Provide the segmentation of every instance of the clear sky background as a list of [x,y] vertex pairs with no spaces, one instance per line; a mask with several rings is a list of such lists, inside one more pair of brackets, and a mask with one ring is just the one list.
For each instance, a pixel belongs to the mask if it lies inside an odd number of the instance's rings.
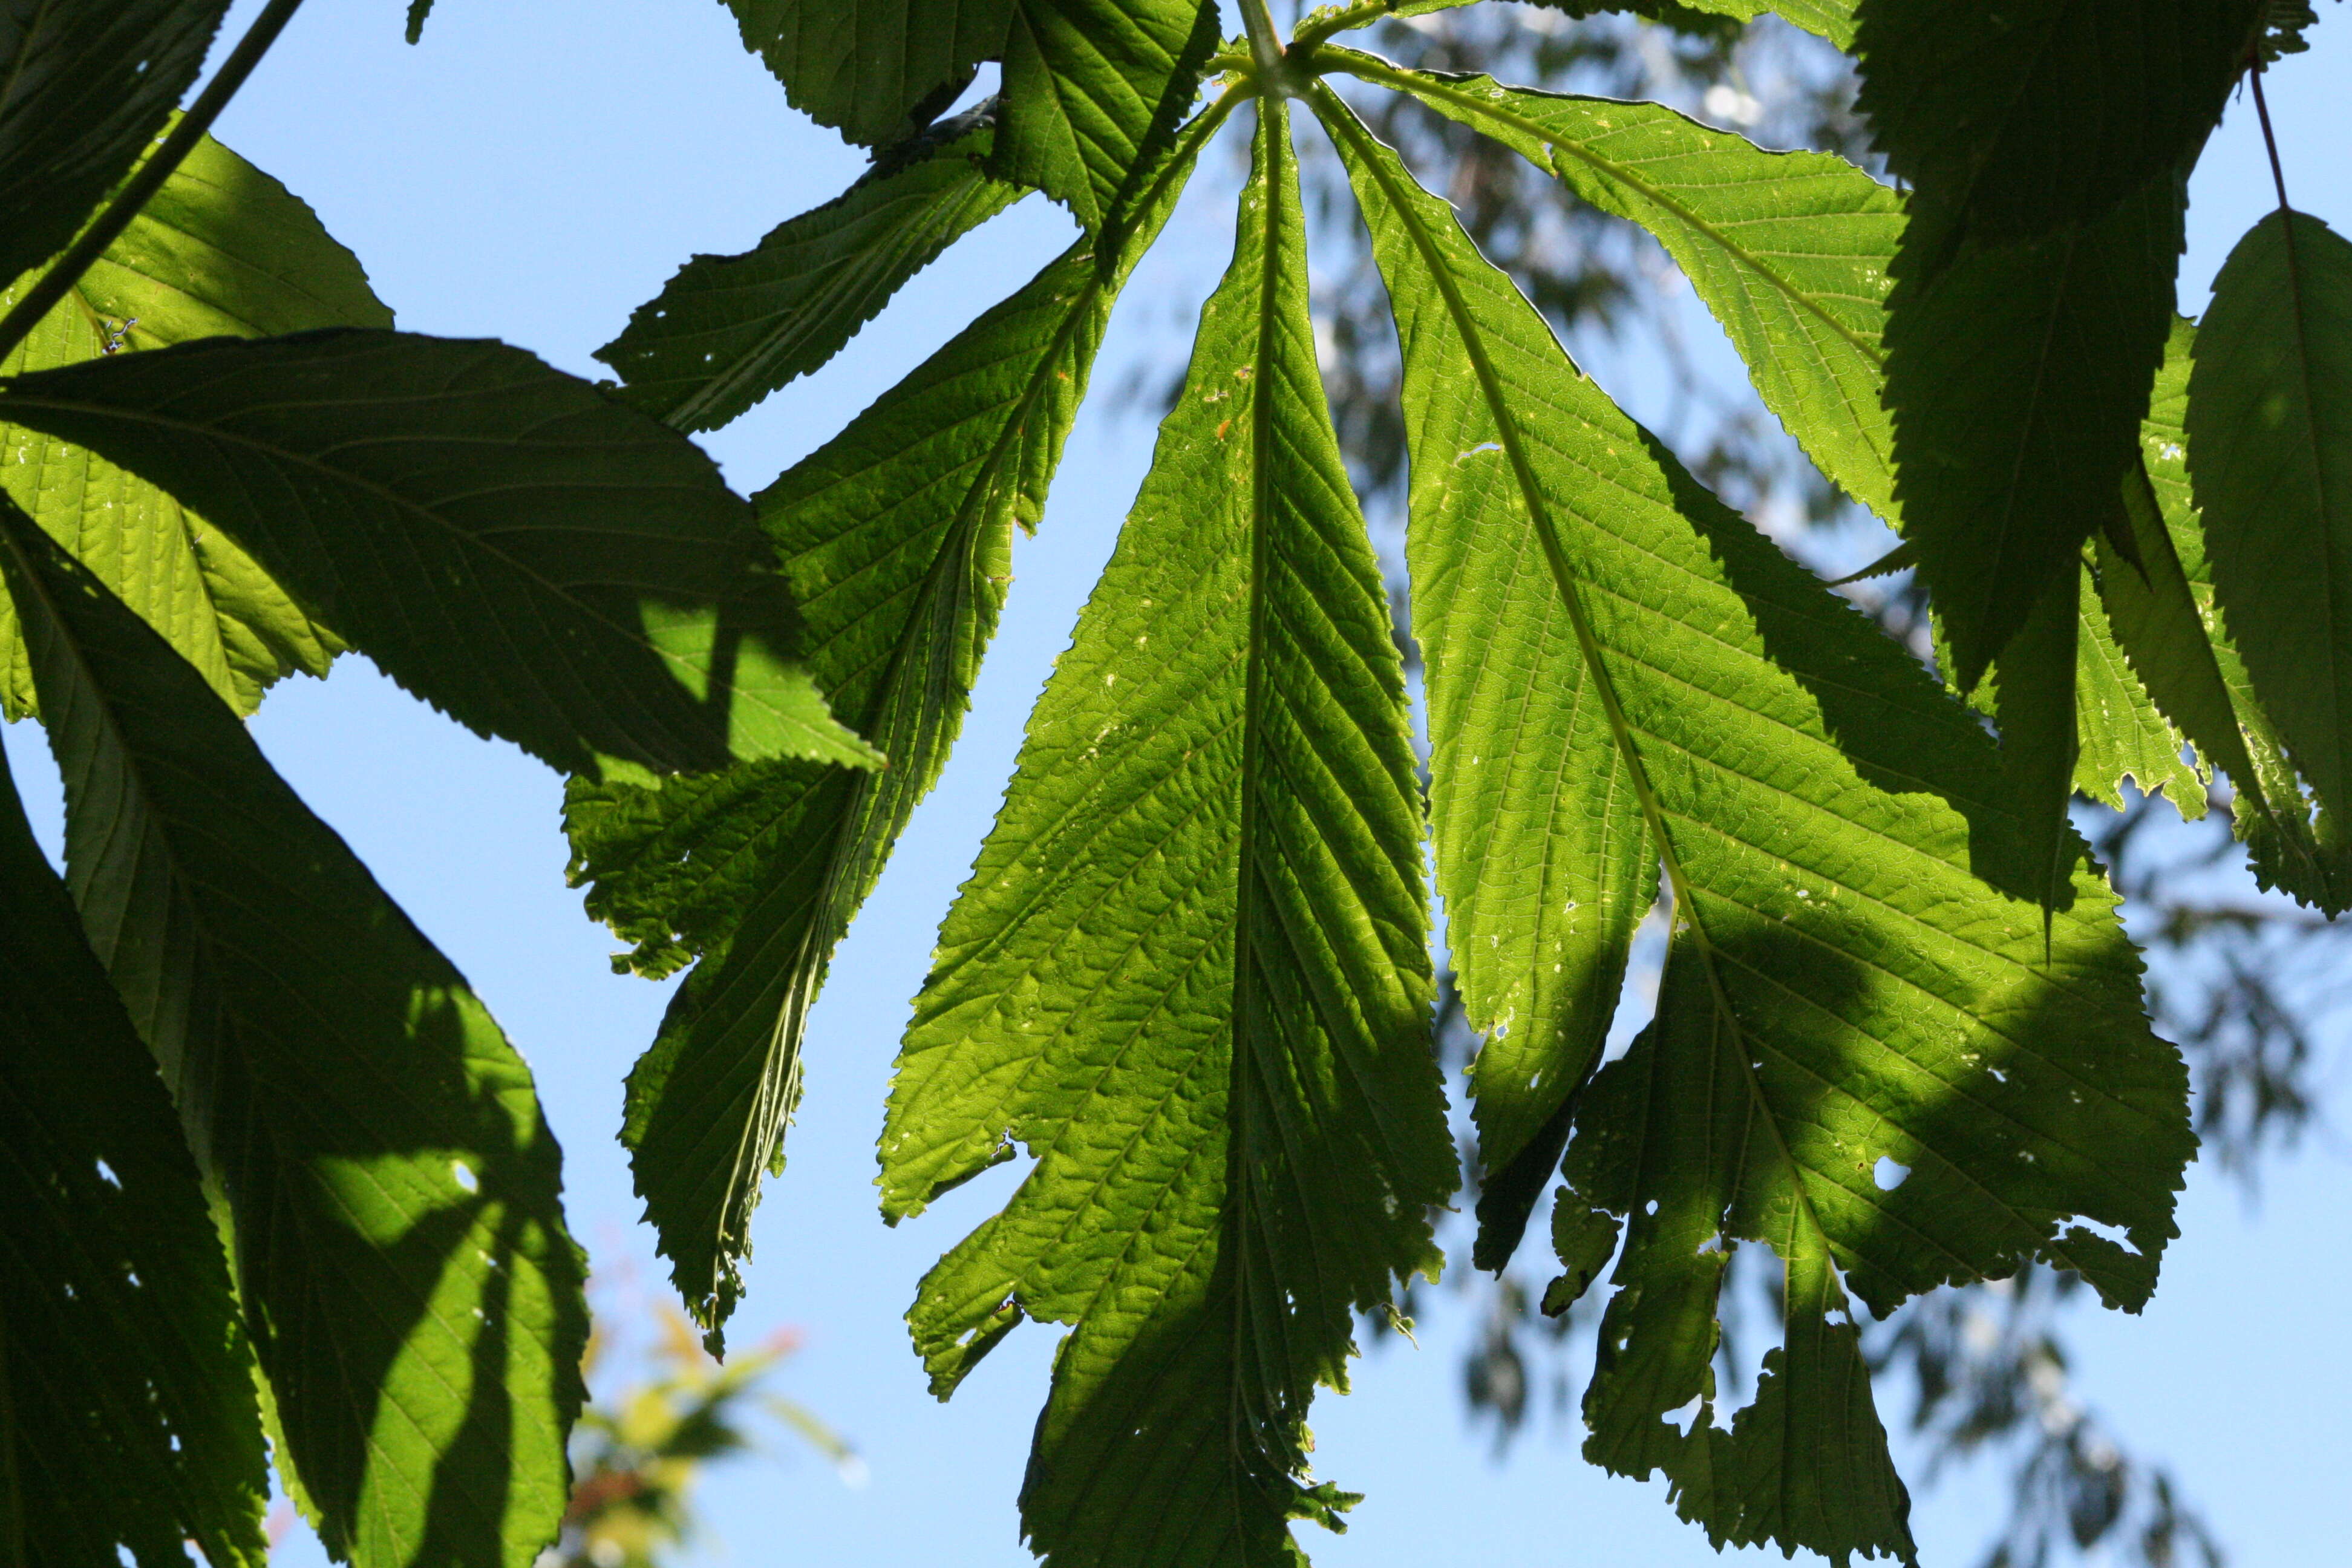
[[[690,253],[745,250],[782,218],[832,197],[862,171],[862,155],[793,113],[715,0],[442,0],[417,49],[401,43],[401,0],[310,0],[216,129],[219,137],[312,203],[410,331],[508,339],[576,374],[604,374],[589,357]],[[693,1560],[758,1567],[1026,1564],[1013,1502],[1056,1329],[1023,1326],[944,1407],[929,1399],[898,1319],[925,1268],[1008,1194],[1020,1168],[1000,1168],[894,1232],[875,1215],[873,1151],[890,1059],[942,915],[991,819],[1028,710],[1108,549],[1150,454],[1150,423],[1099,395],[1079,419],[1038,538],[1015,544],[1016,581],[961,746],[840,952],[809,1033],[805,1094],[785,1175],[767,1187],[736,1343],[794,1324],[806,1341],[777,1382],[857,1442],[871,1477],[854,1489],[804,1449],[716,1471],[704,1494],[712,1531]],[[617,1142],[623,1075],[653,1034],[667,990],[609,972],[613,942],[564,886],[559,779],[507,744],[479,741],[412,700],[354,656],[326,682],[288,681],[253,723],[272,760],[475,984],[531,1064],[563,1150],[572,1224],[609,1279],[634,1267],[640,1289],[662,1279]],[[2326,1129],[2271,1171],[2259,1209],[2208,1169],[2192,1170],[2162,1289],[2139,1319],[2082,1311],[2071,1322],[2080,1390],[2139,1451],[2172,1463],[2243,1568],[2344,1562],[2341,1479],[2352,1451],[2343,1305],[2352,1299],[2345,1217],[2352,1165]],[[1577,1431],[1545,1409],[1505,1459],[1466,1423],[1458,1370],[1476,1324],[1441,1291],[1412,1349],[1391,1339],[1358,1363],[1355,1394],[1317,1404],[1318,1472],[1367,1495],[1346,1538],[1302,1532],[1324,1568],[1463,1559],[1676,1568],[1717,1561],[1700,1533],[1673,1518],[1661,1487],[1604,1478],[1576,1457]],[[921,275],[844,355],[708,441],[739,490],[764,485],[1068,242],[1068,221],[1034,195]],[[1228,258],[1233,158],[1213,155],[1163,243],[1136,274],[1097,370],[1098,394],[1139,364],[1179,365],[1191,313]],[[2270,88],[2296,204],[2352,232],[2352,18],[2326,3],[2313,50],[2273,72]],[[2193,315],[2234,237],[2273,203],[2250,102],[2234,104],[2196,176],[2180,301]],[[2007,1503],[1997,1476],[1963,1471],[1935,1489],[1914,1484],[1924,1562],[1969,1565]],[[8,730],[7,754],[48,843],[56,845],[57,776],[34,725]],[[1631,356],[1594,346],[1587,363],[1640,415],[1659,388]],[[2323,1029],[2326,1115],[2346,1104],[2340,1018]],[[282,1548],[293,1568],[319,1563],[317,1543],[298,1530]],[[1688,324],[1714,367],[1728,353],[1696,309]]]

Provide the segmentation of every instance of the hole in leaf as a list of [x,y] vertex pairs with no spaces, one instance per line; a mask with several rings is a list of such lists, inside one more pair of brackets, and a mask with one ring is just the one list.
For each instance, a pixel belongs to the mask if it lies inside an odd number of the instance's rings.
[[1895,1161],[1892,1157],[1883,1156],[1875,1163],[1873,1173],[1874,1183],[1882,1191],[1892,1191],[1902,1185],[1911,1173],[1911,1168]]
[[468,1194],[478,1192],[478,1180],[470,1166],[462,1159],[453,1159],[451,1163],[452,1178],[460,1188]]

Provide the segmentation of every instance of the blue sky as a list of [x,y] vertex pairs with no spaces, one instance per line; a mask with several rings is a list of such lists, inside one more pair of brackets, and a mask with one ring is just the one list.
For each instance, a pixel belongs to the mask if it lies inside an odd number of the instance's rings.
[[[402,44],[399,0],[311,0],[216,129],[221,138],[312,203],[411,331],[508,339],[575,373],[690,252],[733,252],[857,176],[862,156],[793,113],[714,0],[442,0],[418,49]],[[1016,583],[962,742],[841,952],[810,1030],[805,1096],[784,1174],[760,1208],[739,1343],[790,1323],[807,1340],[779,1382],[857,1441],[872,1479],[854,1490],[805,1453],[719,1471],[706,1492],[713,1534],[695,1560],[748,1564],[1026,1564],[1013,1505],[1055,1331],[1024,1326],[945,1407],[929,1400],[898,1320],[924,1268],[1007,1194],[1018,1170],[1000,1169],[896,1231],[875,1217],[872,1152],[890,1058],[942,913],[989,823],[1031,701],[1108,548],[1150,448],[1149,425],[1098,398],[1080,419],[1039,537],[1015,546]],[[474,982],[532,1064],[565,1156],[572,1225],[600,1262],[659,1278],[617,1143],[622,1076],[652,1034],[666,992],[609,973],[610,940],[563,886],[559,779],[508,745],[477,740],[405,697],[354,657],[327,682],[289,681],[254,722],[271,758]],[[2244,1568],[2341,1560],[2338,1479],[2352,1453],[2351,1378],[2336,1336],[2352,1284],[2342,1217],[2352,1170],[2326,1133],[2271,1171],[2259,1211],[2208,1170],[2192,1171],[2162,1290],[2142,1318],[2078,1314],[2079,1385],[2138,1447],[2176,1466]],[[1367,1495],[1349,1536],[1305,1542],[1324,1566],[1428,1562],[1441,1553],[1563,1563],[1684,1565],[1717,1560],[1653,1486],[1605,1479],[1576,1458],[1574,1435],[1546,1415],[1503,1463],[1466,1425],[1458,1384],[1468,1313],[1443,1304],[1424,1317],[1417,1352],[1391,1341],[1359,1363],[1356,1394],[1317,1405],[1318,1471]],[[1034,196],[920,277],[840,359],[708,441],[740,490],[765,484],[1067,242],[1067,220]],[[1183,321],[1223,266],[1228,161],[1214,161],[1129,289],[1096,378],[1108,390],[1138,363],[1177,363]],[[2352,139],[2340,98],[2352,80],[2352,21],[2326,5],[2314,50],[2275,70],[2270,83],[2296,203],[2352,231]],[[2194,314],[2231,240],[2273,203],[2250,103],[2233,107],[2197,175],[2180,302]],[[1992,1478],[1965,1473],[1919,1500],[1926,1562],[1968,1564],[2004,1502]],[[56,823],[55,775],[32,725],[7,731],[9,758],[46,832]],[[1590,366],[1641,412],[1641,365],[1602,351]],[[2321,1078],[2341,1105],[2344,1058],[2332,1029]],[[309,1568],[319,1549],[298,1531],[284,1560]],[[1695,310],[1703,353],[1727,354]]]

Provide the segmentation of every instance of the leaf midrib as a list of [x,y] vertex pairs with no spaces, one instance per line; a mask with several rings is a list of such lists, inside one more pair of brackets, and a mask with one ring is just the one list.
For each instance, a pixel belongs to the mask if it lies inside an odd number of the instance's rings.
[[[1393,214],[1419,249],[1465,347],[1482,398],[1486,404],[1540,542],[1618,749],[1626,767],[1675,895],[1675,905],[1698,945],[1717,1017],[1745,1039],[1746,1031],[1726,994],[1712,942],[1664,821],[1663,809],[1616,693],[1614,676],[1603,657],[1552,519],[1482,331],[1462,297],[1460,288],[1406,194],[1397,190],[1370,135],[1323,82],[1313,83],[1318,116],[1337,138],[1354,143],[1363,167],[1379,182]],[[1769,1129],[1785,1167],[1793,1173],[1801,1171],[1744,1049],[1737,1053],[1752,1106]],[[1793,1182],[1795,1198],[1816,1234],[1826,1237],[1806,1183]]]

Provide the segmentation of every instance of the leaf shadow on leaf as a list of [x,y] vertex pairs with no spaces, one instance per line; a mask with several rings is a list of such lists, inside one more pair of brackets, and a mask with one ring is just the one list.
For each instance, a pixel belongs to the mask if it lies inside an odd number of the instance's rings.
[[1923,778],[1916,768],[1922,753],[1950,752],[1954,726],[1979,727],[1955,700],[1942,698],[1928,672],[1890,642],[1888,658],[1865,666],[1840,649],[1852,645],[1854,626],[1828,625],[1826,617],[1865,617],[1823,591],[1818,579],[1706,489],[1654,433],[1639,430],[1673,490],[1678,506],[1750,610],[1767,655],[1813,697],[1830,737],[1866,782],[1891,794],[1933,793],[1968,821],[1970,870],[1999,892],[2064,911],[2074,903],[2071,877],[2035,870],[2023,821],[2007,807],[1998,785],[1998,754],[1989,743],[1966,784]]

